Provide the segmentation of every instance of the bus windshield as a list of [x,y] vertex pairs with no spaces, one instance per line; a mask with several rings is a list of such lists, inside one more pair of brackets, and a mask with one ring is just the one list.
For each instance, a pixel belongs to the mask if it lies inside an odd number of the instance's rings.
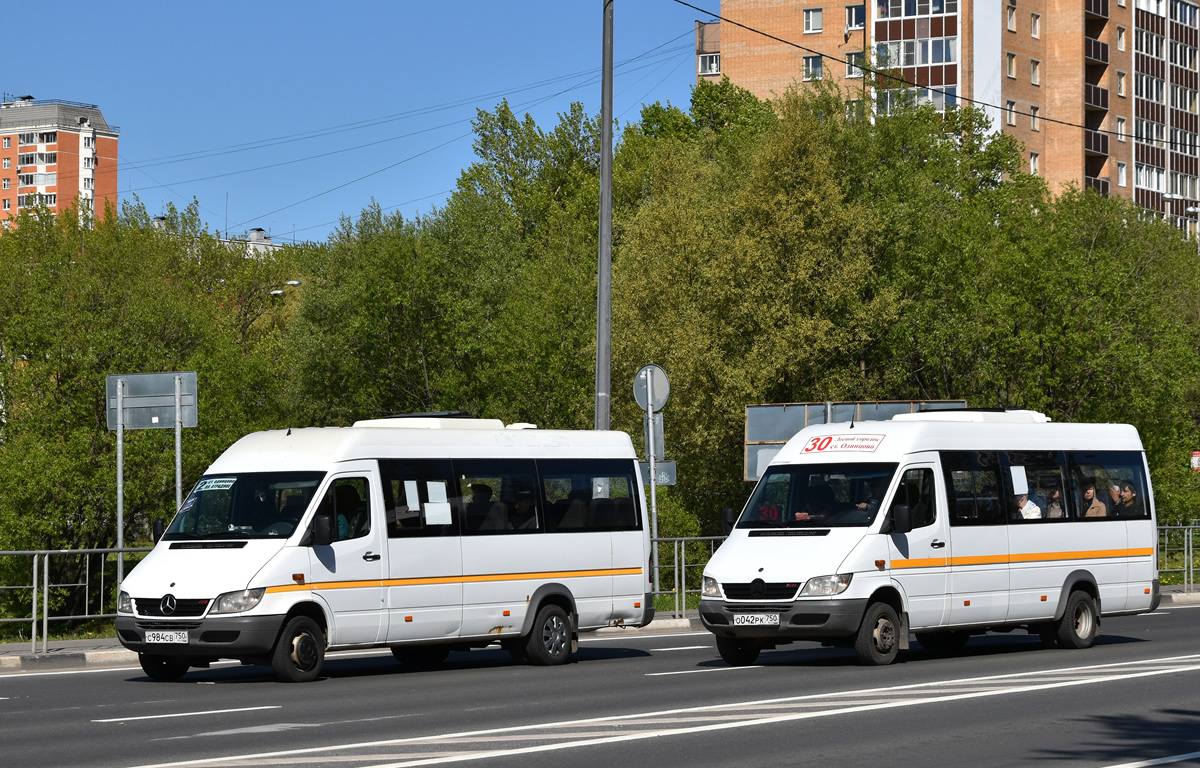
[[185,501],[162,538],[168,540],[246,538],[285,538],[294,532],[325,474],[321,472],[277,472],[273,473],[249,473],[202,477]]
[[873,522],[892,478],[898,468],[896,464],[864,463],[860,464],[823,464],[778,466],[769,468],[756,487],[736,526],[740,528],[798,528],[867,527]]

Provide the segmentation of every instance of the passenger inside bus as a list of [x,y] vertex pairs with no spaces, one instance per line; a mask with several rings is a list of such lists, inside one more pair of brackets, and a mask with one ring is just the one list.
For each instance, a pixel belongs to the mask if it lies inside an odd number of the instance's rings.
[[1016,512],[1016,516],[1022,519],[1040,519],[1042,516],[1042,508],[1029,499],[1028,494],[1016,494],[1014,501],[1014,505]]
[[1119,483],[1119,502],[1115,510],[1119,516],[1126,517],[1140,518],[1144,516],[1144,510],[1141,497],[1137,493],[1136,488],[1132,482],[1126,480]]
[[1099,498],[1096,492],[1096,485],[1094,480],[1086,479],[1083,484],[1082,489],[1082,498],[1081,507],[1083,517],[1106,517],[1108,512],[1107,507],[1101,498]]

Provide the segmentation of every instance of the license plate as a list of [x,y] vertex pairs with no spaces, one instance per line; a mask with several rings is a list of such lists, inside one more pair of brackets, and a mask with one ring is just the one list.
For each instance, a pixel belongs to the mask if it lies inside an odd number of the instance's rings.
[[187,644],[189,640],[187,631],[147,631],[145,638],[146,643],[158,643]]
[[756,613],[752,614],[733,614],[733,624],[736,626],[751,626],[755,625],[764,626],[778,626],[779,622],[779,613]]

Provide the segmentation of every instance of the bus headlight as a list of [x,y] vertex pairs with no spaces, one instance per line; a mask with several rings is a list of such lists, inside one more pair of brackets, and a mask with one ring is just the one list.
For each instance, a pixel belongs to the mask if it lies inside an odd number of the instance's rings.
[[117,610],[118,613],[123,613],[130,614],[134,613],[132,601],[128,593],[122,590],[119,595]]
[[708,597],[721,597],[721,592],[719,584],[716,579],[705,576],[703,578],[702,591],[702,595]]
[[244,590],[222,594],[216,599],[215,604],[210,613],[233,613],[247,611],[255,607],[261,600],[266,590],[262,588]]
[[800,593],[801,596],[829,596],[843,593],[848,587],[852,578],[852,574],[835,574],[810,578],[805,584]]

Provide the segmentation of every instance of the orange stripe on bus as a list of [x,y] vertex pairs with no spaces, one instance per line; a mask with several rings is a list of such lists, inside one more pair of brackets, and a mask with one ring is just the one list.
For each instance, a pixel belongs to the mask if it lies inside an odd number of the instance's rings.
[[282,585],[267,587],[266,593],[279,593],[306,590],[318,590],[374,587],[493,582],[559,578],[571,578],[628,575],[642,575],[644,571],[640,568],[606,569],[547,572],[534,572],[510,574],[483,574],[459,576],[423,577],[396,579],[328,582],[319,582],[300,585]]
[[944,558],[926,558],[893,560],[892,569],[932,567],[951,565],[955,566],[1001,564],[1108,558],[1151,556],[1154,552],[1153,548],[1131,548],[1123,549],[1037,553],[1018,553],[1006,555],[985,555],[954,557],[948,560]]

